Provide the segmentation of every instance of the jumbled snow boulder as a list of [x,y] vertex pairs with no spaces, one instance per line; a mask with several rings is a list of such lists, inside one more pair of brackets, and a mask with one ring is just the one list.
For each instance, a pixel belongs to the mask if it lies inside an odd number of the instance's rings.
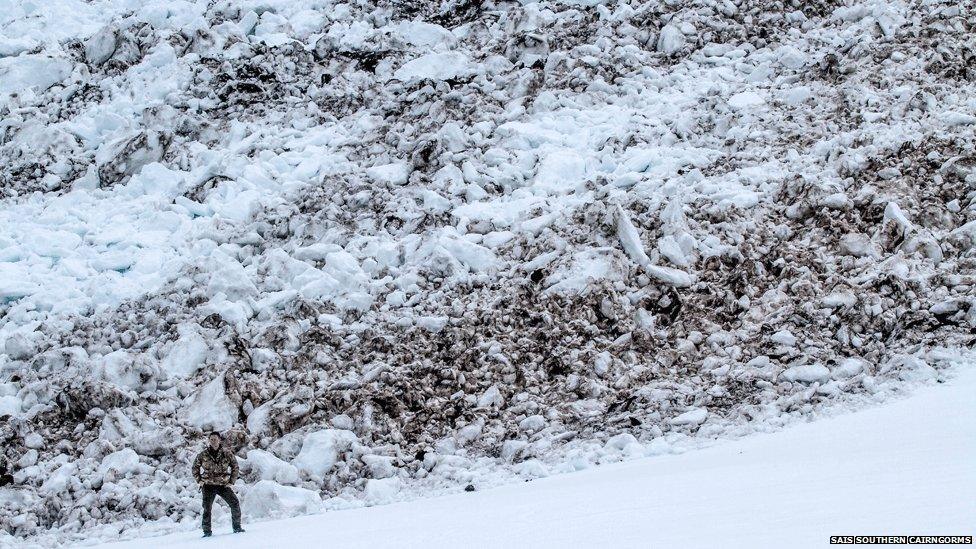
[[296,487],[284,486],[269,480],[261,480],[248,490],[243,498],[243,512],[250,518],[273,518],[313,513],[320,509],[322,501],[318,493],[314,491]]
[[100,479],[112,480],[125,477],[129,475],[138,473],[151,474],[153,470],[151,467],[140,463],[139,457],[134,450],[127,448],[109,454],[102,459],[98,469],[98,474]]
[[299,454],[292,460],[292,464],[302,473],[309,476],[323,477],[331,471],[339,459],[340,454],[350,449],[358,439],[354,433],[346,430],[329,429],[308,433],[303,441]]
[[365,489],[365,494],[368,501],[376,504],[389,503],[395,501],[397,495],[400,491],[403,483],[397,478],[386,478],[384,479],[371,479],[367,481]]
[[247,458],[245,462],[247,468],[258,476],[262,480],[273,480],[278,483],[283,484],[297,484],[299,480],[298,470],[295,466],[284,461],[269,452],[262,450],[256,449],[247,451]]
[[823,382],[827,381],[830,375],[829,369],[822,365],[804,365],[792,367],[788,369],[781,374],[782,378],[788,381],[806,383]]
[[224,375],[219,375],[205,385],[195,394],[188,398],[186,417],[189,424],[202,431],[214,430],[219,431],[226,431],[235,425],[238,415],[238,409],[226,394],[224,384]]
[[670,420],[670,424],[677,426],[696,426],[704,422],[708,415],[708,413],[705,409],[695,408],[685,412]]

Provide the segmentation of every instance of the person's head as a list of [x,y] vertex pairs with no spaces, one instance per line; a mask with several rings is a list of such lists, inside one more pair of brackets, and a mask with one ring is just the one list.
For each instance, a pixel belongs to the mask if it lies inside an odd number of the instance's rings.
[[215,449],[215,450],[219,448],[221,444],[222,440],[220,434],[216,432],[211,432],[208,437],[208,441],[210,448]]

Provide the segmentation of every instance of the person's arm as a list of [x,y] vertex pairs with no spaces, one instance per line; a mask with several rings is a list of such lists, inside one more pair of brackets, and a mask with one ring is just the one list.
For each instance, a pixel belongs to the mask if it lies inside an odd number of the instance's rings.
[[192,470],[193,476],[195,480],[198,484],[202,483],[202,479],[200,471],[202,465],[203,455],[203,451],[196,456],[196,457],[193,463]]
[[230,483],[231,485],[235,484],[238,478],[239,474],[239,468],[236,456],[229,450],[226,451],[230,459],[231,472],[230,479]]

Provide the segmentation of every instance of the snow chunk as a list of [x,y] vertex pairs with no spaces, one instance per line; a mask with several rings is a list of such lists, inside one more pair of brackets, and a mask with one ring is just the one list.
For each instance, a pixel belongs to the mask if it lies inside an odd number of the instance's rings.
[[20,92],[29,88],[35,88],[40,92],[66,79],[71,73],[73,65],[70,61],[39,54],[0,58],[0,95]]
[[366,482],[365,493],[367,500],[374,504],[389,503],[395,501],[397,495],[400,491],[402,487],[401,481],[396,478],[386,478],[384,479],[371,479]]
[[106,455],[102,460],[98,470],[99,475],[103,477],[111,471],[115,472],[117,478],[123,477],[128,474],[138,472],[140,467],[138,454],[130,448],[126,448]]
[[960,308],[960,300],[949,299],[951,300],[944,300],[934,304],[929,308],[929,312],[935,315],[945,315],[957,312]]
[[489,270],[497,264],[496,256],[492,251],[463,237],[452,228],[445,228],[424,241],[414,250],[408,249],[406,253],[408,262],[412,263],[429,265],[447,274],[472,271],[476,272]]
[[130,436],[131,446],[139,455],[156,457],[172,454],[176,449],[185,446],[185,440],[179,429],[175,427],[159,427],[155,422],[151,421],[139,426],[141,430]]
[[118,350],[105,355],[97,366],[96,371],[99,377],[112,384],[139,392],[155,389],[158,375],[158,366],[147,361],[138,355],[132,354],[124,350]]
[[395,162],[393,163],[371,167],[366,170],[367,176],[379,183],[398,186],[406,184],[412,168],[408,162]]
[[606,248],[590,248],[574,253],[569,265],[556,271],[546,279],[547,288],[546,293],[578,293],[590,287],[594,282],[608,279],[612,280],[623,278],[623,269],[620,263],[620,258],[610,252],[613,250]]
[[21,413],[22,405],[22,400],[15,395],[2,395],[0,398],[0,418],[7,416],[17,416]]
[[755,92],[749,91],[734,94],[728,99],[728,103],[733,109],[740,110],[751,108],[765,104],[765,99]]
[[469,59],[464,54],[457,52],[446,52],[427,54],[407,62],[394,72],[394,78],[406,82],[414,82],[426,79],[435,80],[445,80],[467,75],[472,72]]
[[322,501],[318,493],[314,491],[296,487],[284,486],[269,480],[262,480],[249,489],[242,500],[243,510],[252,518],[273,518],[314,513],[320,509]]
[[395,474],[396,470],[394,463],[395,458],[389,456],[373,455],[363,455],[361,460],[366,464],[370,471],[370,475],[375,479],[379,479],[391,477]]
[[872,256],[876,255],[874,246],[869,237],[861,233],[849,233],[842,236],[840,240],[840,249],[843,254],[858,257]]
[[448,43],[454,41],[454,36],[450,31],[439,25],[418,21],[403,21],[395,26],[395,33],[403,41],[414,46],[427,47],[433,46],[442,43]]
[[771,335],[771,342],[788,347],[792,347],[796,345],[798,339],[788,330],[781,330]]
[[519,427],[521,431],[532,433],[543,429],[546,423],[545,419],[540,415],[532,415],[519,422]]
[[359,439],[352,431],[335,429],[325,429],[307,434],[304,439],[299,454],[292,460],[292,464],[297,467],[300,472],[319,477],[323,477],[331,471],[339,459],[340,453],[350,449],[353,444]]
[[[37,352],[37,337],[36,332],[29,335],[22,333],[15,333],[8,337],[3,346],[4,352],[13,360],[24,360],[29,358]],[[4,298],[3,288],[3,284],[0,282],[0,298]]]
[[824,297],[821,304],[825,307],[832,308],[847,307],[855,304],[857,300],[855,295],[852,292],[847,291],[843,292],[836,292]]
[[781,374],[782,378],[788,381],[795,382],[811,383],[818,382],[824,382],[828,380],[831,372],[824,365],[817,365],[804,365],[792,367],[788,369]]
[[417,326],[431,332],[439,332],[446,326],[449,320],[448,316],[420,316],[415,318],[414,323]]
[[260,294],[246,268],[236,259],[224,253],[216,253],[211,257],[212,273],[207,288],[207,296],[214,297],[222,294],[226,297],[235,300]]
[[594,372],[600,376],[606,375],[612,363],[612,358],[609,352],[605,351],[596,355],[594,362]]
[[663,283],[678,287],[685,287],[690,286],[694,283],[691,275],[678,269],[667,267],[649,265],[645,267],[646,272],[653,278]]
[[705,409],[700,408],[696,408],[687,411],[671,419],[670,424],[677,426],[694,426],[703,423],[707,417],[708,413]]
[[495,406],[500,407],[503,403],[504,400],[497,386],[492,384],[479,398],[477,402],[477,407],[484,407]]
[[684,35],[678,27],[668,23],[661,31],[657,43],[657,51],[661,52],[667,55],[671,55],[679,51],[685,46],[686,40]]
[[803,86],[798,86],[800,87],[791,88],[783,93],[783,99],[789,106],[798,106],[809,100],[813,95],[809,87]]
[[886,221],[890,220],[897,224],[902,230],[905,233],[909,232],[913,226],[907,217],[896,202],[889,202],[886,206],[884,213],[884,218]]
[[247,415],[246,426],[248,432],[255,435],[259,435],[267,429],[273,402],[269,401],[254,409]]
[[0,57],[15,57],[38,46],[38,42],[34,39],[25,37],[21,38],[12,38],[5,36],[0,36]]
[[562,194],[573,191],[579,184],[586,180],[591,170],[588,168],[586,160],[577,150],[565,149],[560,149],[547,154],[538,165],[533,187],[546,191],[549,194]]
[[12,382],[6,382],[4,383],[0,383],[0,397],[9,396],[15,396],[18,392],[18,388],[16,383]]
[[108,60],[115,53],[117,46],[117,38],[115,33],[110,27],[106,27],[96,33],[84,42],[84,51],[86,60],[93,65],[100,65]]
[[459,218],[465,217],[471,220],[484,220],[492,222],[496,227],[509,227],[526,218],[531,210],[545,203],[545,199],[541,197],[530,196],[519,198],[512,198],[505,200],[493,200],[482,202],[470,202],[453,209],[452,214]]
[[936,370],[924,360],[918,356],[902,355],[892,359],[882,368],[881,372],[884,373],[893,370],[898,370],[898,377],[904,381],[911,381],[915,382],[926,381],[936,378],[938,374]]
[[339,414],[332,418],[330,422],[333,426],[339,429],[348,430],[352,430],[354,426],[354,422],[352,418],[345,414]]
[[604,446],[607,449],[622,451],[633,445],[639,445],[638,441],[631,433],[621,433],[608,439]]
[[822,197],[819,202],[821,206],[837,210],[843,210],[851,207],[852,203],[845,193],[839,192],[841,193],[835,193]]
[[459,429],[455,435],[455,440],[462,446],[470,443],[480,437],[483,429],[483,424],[480,422],[464,426],[463,428]]
[[806,65],[807,61],[807,55],[796,48],[792,46],[784,46],[777,49],[778,58],[778,62],[784,66],[791,69],[799,69]]
[[0,302],[16,300],[32,295],[41,289],[37,285],[19,280],[13,274],[7,274],[15,269],[11,268],[6,268],[0,264],[0,296]]
[[342,250],[339,245],[319,242],[303,247],[298,247],[292,255],[297,259],[304,261],[308,261],[325,260],[329,254]]
[[652,265],[650,260],[645,251],[636,228],[631,222],[626,212],[618,204],[617,209],[617,234],[623,249],[632,260],[643,266],[650,276],[663,283],[682,287],[691,285],[693,281],[690,275],[683,271],[672,268]]
[[515,465],[516,472],[520,475],[527,478],[543,478],[549,475],[549,473],[545,465],[537,459],[530,459]]
[[169,352],[161,362],[160,367],[166,375],[185,378],[195,373],[205,362],[209,352],[209,346],[194,324],[185,324],[178,327],[179,339],[172,344]]
[[219,375],[204,386],[194,395],[188,398],[189,402],[186,412],[187,423],[200,431],[216,431],[223,432],[235,426],[238,415],[237,407],[226,394],[223,375]]
[[680,267],[688,267],[690,263],[683,249],[676,239],[671,235],[667,235],[658,239],[658,250],[661,255],[665,257],[674,264]]
[[639,235],[636,228],[632,223],[623,208],[617,205],[617,234],[623,249],[632,260],[641,265],[650,265],[650,260],[645,251]]
[[[967,250],[976,246],[976,221],[971,221],[953,230],[950,234],[953,240],[959,244],[963,249]],[[2,285],[0,285],[0,297],[2,297]]]
[[298,469],[293,465],[282,460],[271,453],[264,450],[254,449],[247,452],[246,465],[262,480],[272,480],[280,484],[297,484],[299,481]]
[[494,231],[484,235],[482,242],[483,245],[491,249],[498,248],[511,241],[515,238],[515,233],[508,231]]
[[518,440],[506,440],[503,444],[500,456],[507,461],[513,461],[528,447],[528,443],[526,441]]
[[72,462],[68,462],[63,464],[53,472],[46,476],[44,482],[40,488],[40,493],[47,495],[57,494],[62,492],[72,485],[72,481],[78,482],[76,475],[78,467],[76,463]]
[[831,373],[832,378],[837,379],[850,378],[866,370],[867,363],[863,359],[857,358],[846,358],[841,363],[834,367]]
[[940,114],[939,117],[944,124],[951,127],[965,125],[976,125],[976,116],[955,111],[947,111]]

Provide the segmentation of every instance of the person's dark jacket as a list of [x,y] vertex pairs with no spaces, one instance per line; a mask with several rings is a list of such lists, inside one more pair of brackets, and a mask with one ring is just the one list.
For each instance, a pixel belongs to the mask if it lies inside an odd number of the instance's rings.
[[229,486],[235,483],[239,474],[239,470],[236,458],[230,450],[222,446],[217,450],[207,447],[197,455],[193,463],[193,476],[197,483],[203,485],[218,485]]

